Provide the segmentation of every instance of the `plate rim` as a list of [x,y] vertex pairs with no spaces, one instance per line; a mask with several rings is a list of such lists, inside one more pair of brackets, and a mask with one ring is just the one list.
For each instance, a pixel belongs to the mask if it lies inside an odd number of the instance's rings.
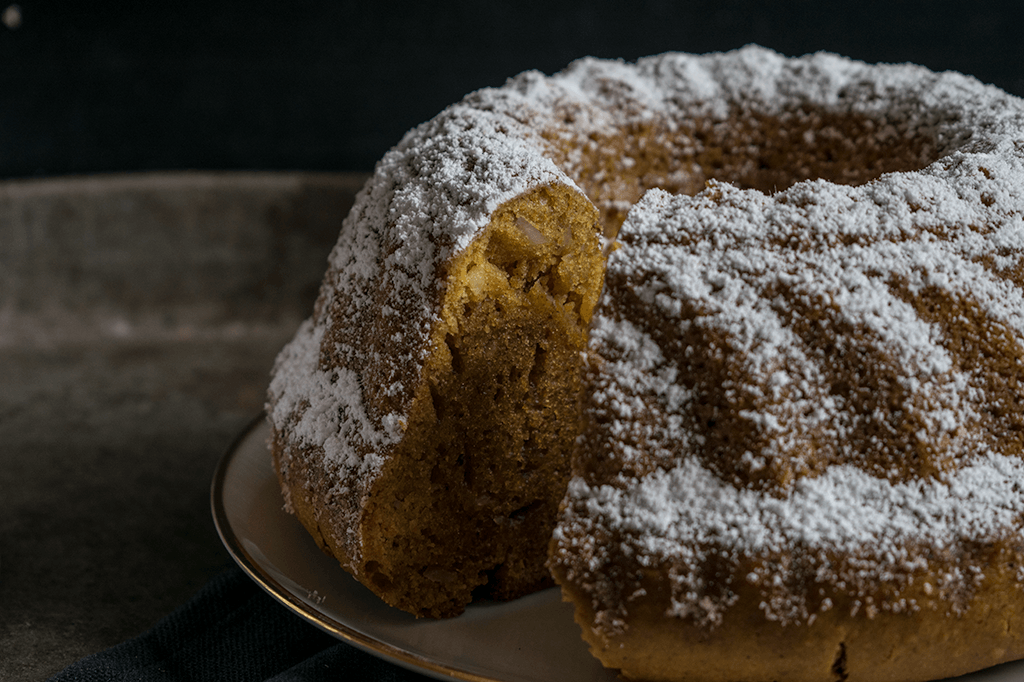
[[293,613],[336,638],[365,652],[412,671],[437,678],[465,682],[503,682],[496,678],[485,676],[431,660],[370,636],[311,608],[296,597],[265,570],[244,547],[233,528],[224,505],[224,488],[227,472],[244,443],[266,424],[266,414],[261,413],[247,424],[233,440],[219,460],[213,474],[210,489],[210,504],[214,524],[221,541],[236,564],[263,590]]

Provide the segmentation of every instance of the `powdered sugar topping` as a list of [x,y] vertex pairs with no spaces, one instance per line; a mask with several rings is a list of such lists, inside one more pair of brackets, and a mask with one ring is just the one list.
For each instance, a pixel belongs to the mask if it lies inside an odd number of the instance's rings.
[[[555,557],[575,579],[590,583],[600,621],[610,632],[622,627],[627,597],[605,580],[621,580],[620,562],[670,569],[673,614],[713,627],[736,598],[726,566],[748,565],[746,580],[761,586],[766,618],[807,623],[844,593],[852,610],[915,611],[914,583],[931,579],[945,607],[954,611],[967,604],[1001,542],[1018,548],[1024,517],[1024,398],[1024,239],[1024,150],[997,140],[998,153],[956,153],[916,174],[891,174],[858,188],[811,181],[772,196],[715,183],[694,198],[652,191],[630,212],[618,248],[609,258],[605,295],[594,320],[588,376],[596,389],[587,402],[591,426],[581,439],[577,478],[570,484]],[[593,536],[618,537],[619,545],[594,546]]]

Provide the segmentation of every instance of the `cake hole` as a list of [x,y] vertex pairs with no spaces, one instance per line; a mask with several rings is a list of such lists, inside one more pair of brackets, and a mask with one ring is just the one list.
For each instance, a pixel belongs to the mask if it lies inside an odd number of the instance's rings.
[[583,298],[579,292],[573,290],[568,292],[567,296],[567,300],[571,305],[575,314],[580,317],[582,316]]
[[492,569],[484,572],[484,581],[474,589],[472,595],[473,602],[482,603],[488,601],[492,595],[493,587],[496,581],[495,577],[497,569]]
[[[948,155],[962,140],[937,136],[939,112],[931,111],[921,102],[904,102],[905,120],[892,122],[880,114],[827,110],[804,103],[779,112],[731,111],[728,120],[700,119],[680,127],[672,122],[651,121],[640,128],[582,138],[557,150],[565,157],[553,159],[561,166],[576,169],[573,178],[600,210],[605,236],[615,236],[627,211],[648,189],[659,188],[672,193],[692,195],[701,192],[712,179],[773,195],[800,182],[818,179],[850,186],[862,185],[890,172],[915,172]],[[606,181],[608,168],[615,168],[616,183]],[[636,160],[629,168],[618,162],[626,157]],[[852,92],[854,101],[863,93]]]
[[540,284],[550,295],[552,291],[550,273],[551,273],[550,269],[546,269],[538,274],[539,275],[535,278],[535,282]]
[[528,376],[529,382],[536,387],[540,382],[545,372],[547,361],[547,351],[538,343],[534,356],[534,361]]
[[832,665],[831,670],[833,677],[833,682],[846,682],[848,679],[848,673],[846,669],[846,662],[847,658],[845,642],[839,643],[837,652]]
[[383,592],[390,591],[393,587],[393,583],[387,575],[380,570],[380,564],[375,561],[370,561],[365,564],[364,569],[365,573],[369,576],[370,580],[377,589]]
[[[866,115],[852,112],[831,112],[808,107],[798,107],[777,115],[754,114],[741,119],[736,126],[716,126],[709,132],[705,144],[714,144],[716,155],[710,168],[705,170],[705,175],[748,189],[756,189],[768,194],[783,190],[803,180],[821,179],[840,184],[856,186],[869,182],[886,173],[919,170],[942,156],[939,143],[927,132],[926,121],[907,121],[907,131],[895,129],[885,121],[877,121]],[[759,148],[759,164],[748,164],[745,159],[752,144]]]
[[506,274],[507,278],[511,281],[515,278],[517,273],[519,270],[519,261],[513,261],[507,262],[502,265],[502,268]]
[[531,431],[523,444],[522,454],[523,454],[521,471],[524,475],[528,475],[538,469],[546,452],[540,446],[536,438],[535,432]]
[[436,420],[440,422],[444,419],[446,410],[445,405],[445,401],[441,395],[439,388],[435,383],[431,382],[430,385],[430,392],[432,404]]
[[517,509],[507,515],[510,520],[517,523],[524,521],[523,520],[528,516],[543,506],[543,501],[537,500]]
[[455,337],[451,334],[446,334],[445,341],[451,355],[451,364],[453,373],[457,375],[462,373],[464,370],[464,364],[461,351],[458,347]]

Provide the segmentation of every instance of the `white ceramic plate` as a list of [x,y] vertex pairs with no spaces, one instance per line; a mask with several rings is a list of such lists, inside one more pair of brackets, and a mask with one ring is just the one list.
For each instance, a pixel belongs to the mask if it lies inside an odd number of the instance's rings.
[[[602,667],[589,654],[572,617],[572,608],[561,601],[558,589],[547,590],[509,603],[472,605],[460,617],[444,620],[420,620],[386,605],[342,570],[335,560],[322,553],[295,518],[283,511],[278,483],[271,465],[267,444],[269,430],[262,418],[247,429],[220,462],[212,483],[211,500],[214,520],[224,545],[242,569],[282,604],[318,627],[359,648],[413,670],[439,679],[481,682],[611,682],[618,677]],[[957,678],[957,682],[1019,682],[1024,679],[1024,660]]]

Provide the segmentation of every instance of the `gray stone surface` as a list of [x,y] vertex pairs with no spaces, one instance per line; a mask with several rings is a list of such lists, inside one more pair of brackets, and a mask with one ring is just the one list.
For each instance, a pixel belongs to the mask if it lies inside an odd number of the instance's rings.
[[340,223],[364,177],[352,175],[184,173],[0,183],[0,680],[42,680],[78,659],[141,633],[232,563],[212,527],[208,488],[215,465],[237,434],[260,412],[272,359],[309,310]]

